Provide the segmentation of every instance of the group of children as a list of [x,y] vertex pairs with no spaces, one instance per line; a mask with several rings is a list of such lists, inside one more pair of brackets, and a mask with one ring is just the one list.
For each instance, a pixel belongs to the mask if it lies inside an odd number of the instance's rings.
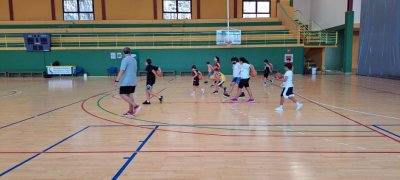
[[[223,89],[223,96],[227,98],[231,97],[231,102],[236,103],[240,97],[241,100],[246,97],[244,92],[246,91],[249,97],[247,101],[249,103],[254,103],[255,101],[250,86],[250,79],[255,70],[246,58],[242,57],[239,58],[235,57],[231,58],[233,76],[229,88],[223,86],[226,81],[226,78],[224,74],[220,72],[221,65],[219,57],[215,56],[214,59],[214,67],[208,61],[207,64],[208,73],[204,82],[206,84],[212,81],[211,87],[215,87],[213,94],[219,94],[219,90]],[[277,111],[283,111],[284,99],[289,99],[295,103],[296,103],[296,109],[299,110],[304,106],[295,99],[293,91],[293,70],[292,72],[293,67],[291,63],[286,63],[284,66],[286,72],[283,77],[277,79],[283,81],[282,91],[281,95],[280,106],[275,109]],[[147,80],[146,83],[146,95],[147,99],[142,103],[147,105],[151,104],[149,100],[153,97],[157,97],[162,104],[163,96],[159,96],[152,91],[154,85],[157,77],[161,77],[159,72],[160,68],[152,65],[152,61],[147,58],[146,63]],[[195,97],[196,90],[200,89],[202,96],[205,92],[205,88],[201,87],[200,82],[202,78],[202,74],[194,64],[192,67],[192,74],[193,90],[191,95]],[[264,60],[264,76],[263,87],[267,86],[268,82],[273,86],[274,80],[269,78],[269,76],[273,71],[273,65],[268,60]],[[236,93],[233,92],[237,87]]]
[[[214,60],[215,63],[213,67],[209,62],[205,63],[207,64],[208,73],[205,82],[206,84],[210,81],[214,82],[211,87],[215,86],[215,90],[212,94],[218,94],[220,89],[224,90],[223,96],[227,98],[232,97],[230,102],[237,103],[239,98],[245,99],[245,95],[244,90],[246,90],[249,96],[248,103],[252,103],[255,102],[250,86],[249,82],[251,77],[255,70],[253,66],[243,57],[238,58],[236,57],[231,58],[233,73],[233,75],[229,90],[227,90],[227,87],[223,87],[223,85],[226,80],[226,78],[224,74],[220,72],[220,61],[219,57],[215,56]],[[303,105],[296,100],[294,96],[293,89],[293,70],[292,72],[293,67],[291,63],[286,63],[284,66],[286,72],[283,77],[276,78],[281,81],[283,81],[281,97],[280,106],[275,109],[275,111],[283,111],[284,99],[289,99],[295,103],[296,103],[296,110],[300,110]],[[205,90],[204,88],[200,87],[200,80],[202,75],[195,65],[193,65],[192,69],[193,91],[191,95],[194,96],[196,92],[196,89],[201,89],[201,93],[204,94]],[[264,60],[264,76],[263,87],[267,86],[269,80],[269,84],[273,85],[275,79],[269,79],[269,75],[273,72],[273,66],[268,60]],[[232,93],[236,87],[237,85],[237,93],[232,96]]]

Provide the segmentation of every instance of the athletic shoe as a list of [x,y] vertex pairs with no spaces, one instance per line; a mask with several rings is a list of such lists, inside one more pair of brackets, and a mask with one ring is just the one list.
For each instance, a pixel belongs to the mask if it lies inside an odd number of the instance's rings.
[[191,96],[195,96],[195,92],[193,92],[189,95]]
[[134,111],[133,116],[137,115],[141,109],[141,106],[137,106],[133,109],[135,109],[135,113]]
[[205,94],[205,89],[201,89],[202,96],[203,95]]
[[233,103],[237,103],[238,101],[238,99],[234,98],[232,98],[231,101]]
[[224,87],[224,95],[226,93],[227,87]]
[[230,95],[225,93],[222,95],[227,98],[231,96]]
[[158,98],[161,104],[163,101],[163,96],[161,96]]
[[296,110],[300,110],[303,106],[303,104],[299,103],[296,105]]
[[270,84],[273,85],[274,84],[274,80],[270,80]]
[[203,82],[206,84],[209,82],[207,81]]
[[262,84],[262,87],[266,87],[267,85],[266,81],[265,83],[264,81]]
[[241,99],[245,99],[245,94],[242,92],[239,97]]
[[275,107],[275,111],[281,112],[284,111],[283,107],[280,106],[276,108]]
[[254,99],[250,99],[246,102],[250,103],[254,103],[256,101]]
[[133,112],[131,111],[129,111],[125,113],[124,112],[123,116],[132,116],[133,114]]
[[210,87],[214,87],[214,84],[213,84],[211,85],[210,86]]
[[151,104],[150,101],[146,101],[148,100],[145,101],[141,104],[147,105]]
[[218,95],[220,93],[218,91],[214,91],[213,94]]

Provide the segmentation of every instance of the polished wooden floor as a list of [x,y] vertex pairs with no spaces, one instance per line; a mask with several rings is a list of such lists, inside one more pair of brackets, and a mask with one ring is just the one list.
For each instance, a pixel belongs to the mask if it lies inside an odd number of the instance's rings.
[[[211,94],[212,90],[208,87],[205,97],[198,94],[194,97],[190,96],[192,86],[189,77],[165,77],[157,82],[155,91],[160,91],[165,97],[165,102],[161,105],[156,99],[152,99],[152,105],[143,107],[136,118],[127,118],[120,115],[127,111],[127,106],[118,96],[112,85],[113,78],[105,77],[90,77],[86,81],[81,78],[0,78],[0,179],[183,179],[359,179],[400,179],[400,81],[358,76],[320,75],[318,76],[295,76],[295,93],[304,106],[301,111],[296,111],[293,103],[287,102],[283,113],[273,112],[279,103],[280,88],[272,86],[262,88],[260,80],[256,78],[251,81],[256,103],[250,104],[244,102],[232,104],[220,95]],[[144,101],[144,81],[141,81],[134,96],[140,103]]]

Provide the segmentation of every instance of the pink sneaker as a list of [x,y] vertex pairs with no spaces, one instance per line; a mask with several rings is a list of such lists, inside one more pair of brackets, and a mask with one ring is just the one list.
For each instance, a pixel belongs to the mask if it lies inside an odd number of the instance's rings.
[[250,103],[254,103],[256,101],[254,99],[250,99],[246,102]]
[[122,115],[124,116],[133,116],[133,112],[131,111],[127,111],[127,112]]
[[133,116],[137,115],[141,109],[141,106],[138,106],[134,107],[135,113],[134,111]]

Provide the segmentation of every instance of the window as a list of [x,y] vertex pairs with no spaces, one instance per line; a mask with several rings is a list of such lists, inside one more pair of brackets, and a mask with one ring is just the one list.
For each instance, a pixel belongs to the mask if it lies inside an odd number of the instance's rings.
[[63,0],[64,20],[94,20],[94,11],[93,0]]
[[270,17],[270,4],[271,6],[270,0],[243,0],[243,18],[265,18]]
[[163,0],[163,19],[191,19],[191,12],[192,8],[191,4],[191,0]]

